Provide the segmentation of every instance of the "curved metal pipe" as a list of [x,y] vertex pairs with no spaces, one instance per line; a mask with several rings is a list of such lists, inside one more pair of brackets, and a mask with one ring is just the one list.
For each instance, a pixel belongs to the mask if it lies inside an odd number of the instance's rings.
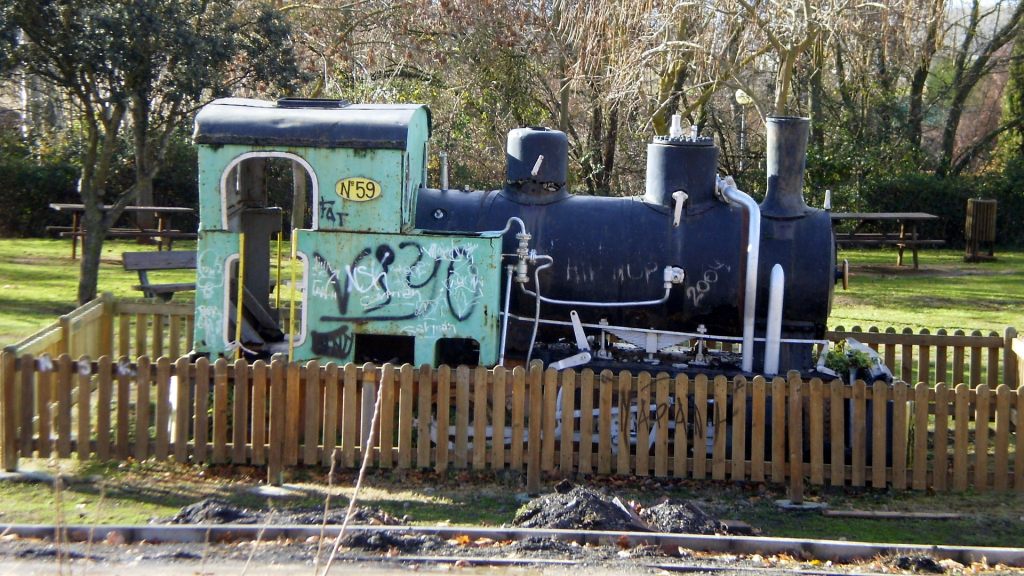
[[[541,297],[535,297],[535,306],[534,323],[528,347],[526,363],[529,364],[532,358],[532,350],[535,343],[540,321],[540,313]],[[547,268],[553,265],[553,259],[549,256],[538,256],[537,260],[547,260],[547,263],[535,268],[534,277],[539,291],[539,274],[540,270]],[[523,284],[519,285],[524,292],[530,293]]]
[[536,256],[537,259],[547,259],[549,263],[535,269],[535,283],[538,287],[538,292],[531,291],[521,284],[520,287],[522,292],[537,299],[540,302],[556,305],[572,306],[595,307],[610,307],[614,308],[619,307],[650,306],[663,304],[668,301],[671,291],[671,285],[666,286],[664,295],[660,299],[654,300],[626,302],[603,302],[583,301],[561,300],[544,297],[539,295],[539,276],[538,272],[553,265],[552,257],[545,255]]
[[594,307],[618,307],[651,306],[665,303],[669,298],[671,292],[671,288],[666,288],[663,296],[659,299],[655,300],[628,302],[599,302],[579,301],[559,300],[546,297],[540,296],[521,285],[521,290],[528,295],[532,296],[545,303],[556,305]]
[[516,216],[513,216],[508,219],[504,228],[500,230],[480,232],[479,234],[483,234],[494,233],[501,235],[503,235],[511,229],[513,223],[517,223],[519,226],[522,233],[527,233],[527,229],[524,221],[520,218]]
[[742,371],[750,373],[753,369],[753,351],[755,310],[758,276],[761,219],[759,206],[751,197],[737,188],[732,178],[728,176],[724,179],[718,178],[717,185],[722,194],[730,201],[741,205],[746,209],[748,216],[748,240],[746,266],[746,279],[744,297],[744,312],[742,358]]

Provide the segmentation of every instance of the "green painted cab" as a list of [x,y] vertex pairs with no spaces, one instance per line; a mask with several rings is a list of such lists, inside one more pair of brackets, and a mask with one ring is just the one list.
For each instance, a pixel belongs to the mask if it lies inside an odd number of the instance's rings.
[[[200,237],[198,246],[195,339],[197,353],[232,356],[240,349],[256,357],[289,352],[295,360],[318,358],[345,361],[473,362],[492,364],[497,362],[501,239],[495,234],[427,234],[413,227],[417,193],[425,184],[430,111],[422,105],[353,105],[338,101],[292,100],[273,102],[226,98],[213,102],[198,113],[194,138],[199,147]],[[296,259],[287,258],[293,242]]]

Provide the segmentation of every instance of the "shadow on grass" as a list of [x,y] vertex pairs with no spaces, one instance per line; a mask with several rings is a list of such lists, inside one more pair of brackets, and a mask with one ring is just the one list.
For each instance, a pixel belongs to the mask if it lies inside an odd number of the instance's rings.
[[4,311],[5,315],[9,316],[18,317],[30,316],[35,317],[51,317],[55,321],[59,315],[65,314],[75,309],[76,303],[56,303],[51,300],[39,299],[30,299],[12,298],[0,296],[0,306]]
[[914,519],[871,519],[826,517],[819,513],[799,512],[780,512],[772,505],[766,505],[746,515],[745,521],[759,528],[763,534],[778,537],[807,538],[810,534],[814,538],[834,540],[845,540],[887,543],[1001,547],[1020,547],[1024,539],[1024,527],[1021,522],[1005,517],[966,516],[960,519],[938,520]]

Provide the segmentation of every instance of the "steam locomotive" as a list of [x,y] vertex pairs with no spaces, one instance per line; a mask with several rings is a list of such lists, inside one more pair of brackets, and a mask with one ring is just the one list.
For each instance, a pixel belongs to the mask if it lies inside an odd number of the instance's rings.
[[[286,99],[275,102],[225,98],[208,105],[197,115],[194,139],[200,148],[200,223],[195,334],[197,352],[211,354],[288,352],[294,359],[496,364],[538,357],[555,367],[625,367],[775,374],[794,369],[807,372],[820,367],[813,351],[822,344],[838,272],[834,237],[828,212],[806,206],[802,192],[809,121],[790,117],[767,118],[767,193],[760,205],[717,172],[718,149],[709,138],[683,133],[675,119],[671,134],[649,142],[644,194],[625,198],[575,195],[567,189],[568,143],[565,133],[541,127],[517,128],[508,134],[506,179],[501,189],[482,191],[449,188],[443,161],[439,188],[426,185],[430,111],[419,105],[356,105],[339,101]],[[268,175],[276,162],[292,172],[292,263],[273,266],[272,241],[285,227]]]

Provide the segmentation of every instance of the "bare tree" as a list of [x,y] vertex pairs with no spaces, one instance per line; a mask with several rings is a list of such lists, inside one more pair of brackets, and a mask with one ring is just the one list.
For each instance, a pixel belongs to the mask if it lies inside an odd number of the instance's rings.
[[[937,175],[956,174],[964,169],[979,147],[989,144],[995,135],[988,135],[968,147],[959,155],[955,155],[958,131],[966,102],[981,80],[992,71],[994,66],[1006,63],[996,58],[998,52],[1020,32],[1024,18],[1024,2],[1017,2],[1005,20],[997,25],[990,37],[980,38],[982,22],[1002,7],[1002,1],[983,10],[981,0],[974,0],[964,26],[960,43],[954,55],[953,72],[950,89],[952,95],[943,128],[940,157],[936,169]],[[1021,119],[1009,119],[1008,124],[998,127],[994,132],[1001,133],[1019,123]]]

